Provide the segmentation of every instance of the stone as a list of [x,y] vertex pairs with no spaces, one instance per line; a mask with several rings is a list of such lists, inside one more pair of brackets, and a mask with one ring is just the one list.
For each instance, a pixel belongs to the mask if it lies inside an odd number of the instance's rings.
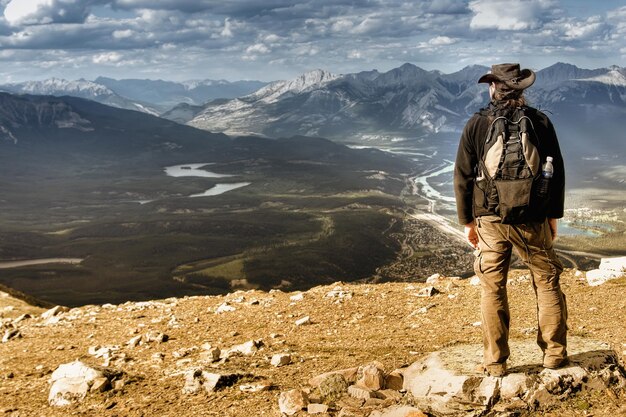
[[135,347],[139,345],[141,342],[143,337],[141,334],[130,339],[127,343],[127,345],[131,347]]
[[311,324],[311,320],[309,316],[305,316],[295,321],[295,325],[298,326],[306,325]]
[[440,292],[433,286],[428,286],[423,288],[415,294],[416,296],[421,297],[431,297]]
[[626,256],[622,256],[624,257],[602,258],[599,267],[600,270],[612,271],[621,272],[626,272]]
[[381,410],[376,410],[371,413],[368,417],[428,417],[428,415],[423,412],[418,408],[413,407],[409,406],[396,406]]
[[529,378],[524,374],[518,373],[506,374],[502,379],[500,389],[500,397],[505,400],[510,400],[514,398],[519,398],[528,390],[528,386]]
[[115,380],[113,383],[113,390],[117,391],[121,391],[124,387],[125,385],[125,381],[120,379],[121,380]]
[[86,365],[80,361],[76,361],[69,363],[60,365],[52,374],[50,380],[52,385],[49,392],[48,401],[51,406],[65,406],[84,399],[96,379],[106,377],[102,372]]
[[319,384],[318,388],[323,401],[331,403],[334,402],[347,392],[349,385],[344,376],[338,373],[327,374],[327,375]]
[[348,387],[348,394],[353,397],[355,398],[362,399],[366,400],[371,398],[375,398],[375,396],[374,391],[366,387],[362,387],[357,385],[352,385]]
[[10,329],[6,330],[1,341],[2,343],[6,343],[10,341],[11,339],[20,338],[22,337],[20,330],[16,328],[12,329]]
[[385,376],[385,381],[384,388],[399,391],[403,388],[403,376],[401,370],[394,370]]
[[303,391],[299,389],[294,389],[287,391],[280,394],[278,401],[279,408],[281,413],[288,415],[293,415],[305,408],[308,404],[308,398],[307,394]]
[[228,304],[228,302],[226,302],[217,307],[215,313],[218,314],[235,311],[237,309],[236,308]]
[[347,299],[351,299],[354,295],[352,291],[345,290],[340,286],[336,286],[330,291],[325,294],[325,298],[330,298]]
[[221,350],[217,347],[205,346],[206,344],[202,346],[202,350],[199,355],[199,359],[202,361],[209,362],[214,362],[219,360],[221,356]]
[[234,385],[244,375],[236,374],[220,374],[209,372],[201,368],[194,368],[196,369],[191,369],[184,373],[185,380],[185,384],[182,390],[183,394],[196,394],[203,390],[208,393],[215,391],[221,388]]
[[226,351],[221,354],[221,357],[227,358],[235,354],[239,354],[245,356],[253,356],[264,343],[260,340],[251,340],[241,344],[235,345]]
[[62,313],[70,311],[68,310],[70,309],[64,306],[57,305],[41,314],[41,318],[45,320],[47,320]]
[[270,362],[272,366],[278,367],[290,364],[292,360],[291,355],[289,354],[284,353],[282,354],[277,354],[273,355]]
[[477,276],[475,275],[471,277],[469,281],[471,286],[479,286],[480,284],[480,278]]
[[99,378],[95,378],[90,388],[90,392],[103,392],[107,390],[108,387],[109,389],[110,384],[108,378],[104,377],[97,377]]
[[263,381],[265,382],[260,382],[252,384],[244,384],[239,386],[240,391],[244,392],[253,393],[259,392],[266,391],[270,390],[273,386],[271,382],[267,381]]
[[169,340],[169,336],[166,334],[159,332],[150,332],[146,333],[143,340],[148,343],[152,342],[163,343]]
[[308,382],[308,384],[313,387],[318,387],[323,380],[330,375],[335,374],[339,374],[345,378],[348,383],[356,383],[359,367],[355,367],[353,368],[348,368],[329,372],[321,374],[312,378]]
[[384,370],[376,364],[371,363],[363,366],[359,368],[359,378],[357,381],[356,385],[367,388],[374,391],[382,389],[384,385],[385,381],[385,377]]
[[291,296],[290,295],[290,300],[294,302],[302,301],[304,298],[304,293],[300,292],[300,293],[295,294]]
[[17,324],[25,320],[32,318],[32,317],[30,314],[26,313],[21,315],[20,316],[13,320],[13,324]]
[[441,275],[437,273],[435,273],[427,278],[425,282],[428,284],[432,284],[437,282],[440,281],[441,277]]
[[378,398],[379,398],[383,400],[391,400],[395,402],[399,401],[404,396],[399,391],[392,389],[384,389],[376,392],[377,399]]
[[308,404],[307,409],[308,414],[318,414],[327,413],[329,409],[328,405],[324,404],[323,404],[312,403]]

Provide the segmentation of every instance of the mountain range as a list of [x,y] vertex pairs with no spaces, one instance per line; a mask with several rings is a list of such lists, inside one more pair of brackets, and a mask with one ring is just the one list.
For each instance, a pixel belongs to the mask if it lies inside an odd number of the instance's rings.
[[16,94],[44,95],[81,97],[114,107],[144,112],[153,115],[157,115],[179,104],[200,105],[217,98],[232,98],[248,94],[264,86],[265,83],[258,81],[243,81],[229,82],[225,80],[195,80],[180,82],[140,79],[125,79],[117,80],[105,77],[99,77],[93,81],[82,79],[73,81],[57,78],[0,85],[0,91]]

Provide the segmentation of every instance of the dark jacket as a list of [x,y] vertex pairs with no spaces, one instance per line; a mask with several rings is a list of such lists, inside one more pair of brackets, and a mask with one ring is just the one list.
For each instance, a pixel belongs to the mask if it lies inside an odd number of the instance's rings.
[[[454,186],[459,222],[464,225],[469,223],[475,218],[483,215],[496,214],[474,204],[474,183],[478,158],[483,155],[483,148],[491,121],[490,116],[497,107],[493,102],[487,107],[473,115],[467,123],[461,136],[456,159],[454,174]],[[538,140],[537,146],[543,164],[547,155],[553,157],[554,173],[553,177],[550,181],[550,185],[547,205],[532,214],[532,221],[540,221],[546,218],[563,218],[564,204],[564,186],[565,180],[563,160],[554,128],[548,117],[537,109],[526,107],[524,112],[532,121]]]

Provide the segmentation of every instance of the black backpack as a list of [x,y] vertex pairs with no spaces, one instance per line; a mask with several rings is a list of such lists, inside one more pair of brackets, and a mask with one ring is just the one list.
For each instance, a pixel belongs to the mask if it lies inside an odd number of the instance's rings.
[[531,120],[526,113],[527,107],[497,109],[489,113],[490,125],[478,163],[474,187],[475,215],[496,214],[500,216],[502,223],[511,224],[523,223],[541,216],[540,211],[547,207],[547,195],[538,195],[538,185],[541,180],[541,165],[546,158],[539,153],[539,141]]

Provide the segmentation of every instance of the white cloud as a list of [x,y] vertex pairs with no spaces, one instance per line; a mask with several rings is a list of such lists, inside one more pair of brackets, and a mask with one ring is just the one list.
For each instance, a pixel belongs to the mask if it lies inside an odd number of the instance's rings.
[[227,17],[224,22],[224,27],[220,34],[221,34],[222,37],[229,38],[233,37],[232,26],[230,21]]
[[14,26],[38,24],[46,24],[58,22],[65,23],[80,23],[84,22],[88,14],[89,9],[93,3],[99,0],[11,0],[6,6],[4,10],[4,16],[8,23]]
[[440,46],[449,45],[453,44],[457,42],[457,40],[446,36],[438,36],[434,38],[431,38],[428,42],[429,45],[436,46]]
[[550,0],[473,0],[468,5],[470,9],[474,14],[469,25],[473,29],[491,29],[517,31],[521,30],[534,29],[539,28],[555,6],[554,1]]
[[126,30],[117,30],[113,31],[113,37],[117,39],[121,39],[128,38],[132,37],[135,33],[133,30],[129,29],[124,29]]
[[96,64],[112,64],[117,63],[121,61],[123,57],[120,53],[116,52],[106,52],[108,53],[103,53],[93,56],[92,61]]
[[261,43],[257,43],[257,44],[252,45],[247,48],[246,51],[247,54],[266,54],[270,52],[270,49],[265,45]]

